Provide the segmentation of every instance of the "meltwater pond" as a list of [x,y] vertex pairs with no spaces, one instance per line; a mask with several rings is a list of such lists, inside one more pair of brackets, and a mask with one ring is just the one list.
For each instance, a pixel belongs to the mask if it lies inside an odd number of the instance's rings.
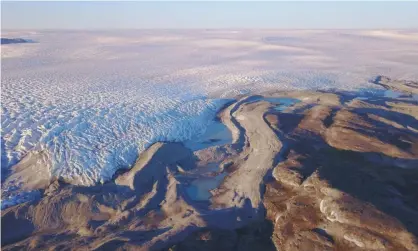
[[270,97],[256,96],[252,96],[247,99],[246,102],[251,103],[261,101],[266,101],[270,103],[275,105],[274,110],[281,111],[281,112],[284,111],[291,106],[301,101],[298,99],[286,97]]
[[276,105],[273,109],[281,112],[284,111],[291,106],[301,101],[299,99],[283,97],[279,98],[266,98],[262,99],[265,100]]
[[217,120],[215,120],[210,124],[208,125],[204,133],[196,136],[184,142],[184,145],[189,148],[193,151],[195,151],[209,147],[223,145],[232,143],[232,135],[228,128],[224,124]]
[[226,172],[223,172],[214,177],[204,177],[196,179],[190,183],[190,184],[186,189],[187,194],[191,197],[190,198],[194,200],[199,201],[209,200],[212,195],[209,191],[218,187],[227,174]]
[[387,98],[392,99],[403,98],[410,99],[416,101],[418,101],[418,95],[416,94],[410,94],[399,91],[389,90],[384,89],[366,88],[362,88],[358,90],[358,91],[356,99],[363,100],[368,100],[374,98]]

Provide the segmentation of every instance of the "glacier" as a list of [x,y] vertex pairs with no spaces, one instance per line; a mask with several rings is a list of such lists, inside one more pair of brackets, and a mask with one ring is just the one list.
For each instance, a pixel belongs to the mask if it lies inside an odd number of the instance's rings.
[[[269,90],[320,89],[356,90],[360,88],[377,88],[367,81],[375,75],[384,74],[400,79],[418,80],[418,32],[413,30],[403,31],[367,31],[343,30],[339,31],[267,30],[173,30],[69,31],[4,31],[2,35],[13,37],[24,37],[38,42],[1,45],[2,68],[1,73],[1,155],[2,180],[8,175],[7,171],[31,151],[46,151],[51,157],[50,176],[61,178],[73,184],[88,186],[109,180],[117,169],[130,167],[142,151],[151,144],[158,141],[186,141],[203,134],[212,124],[218,110],[235,95]],[[3,201],[8,205],[23,201],[15,196],[15,188],[2,185]]]

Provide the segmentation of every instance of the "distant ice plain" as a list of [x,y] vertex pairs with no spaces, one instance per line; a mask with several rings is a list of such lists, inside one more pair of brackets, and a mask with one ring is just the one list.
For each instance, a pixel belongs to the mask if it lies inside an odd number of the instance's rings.
[[[117,169],[130,167],[144,148],[157,141],[184,141],[203,133],[211,123],[217,112],[230,98],[238,94],[275,89],[334,89],[351,90],[373,87],[367,80],[379,74],[401,79],[418,80],[418,31],[319,30],[133,30],[120,31],[4,31],[2,37],[20,37],[34,40],[38,43],[2,45],[1,93],[1,124],[2,168],[9,169],[30,151],[48,151],[52,160],[49,170],[53,176],[61,177],[74,184],[88,185],[109,180]],[[3,192],[10,188],[2,187]]]

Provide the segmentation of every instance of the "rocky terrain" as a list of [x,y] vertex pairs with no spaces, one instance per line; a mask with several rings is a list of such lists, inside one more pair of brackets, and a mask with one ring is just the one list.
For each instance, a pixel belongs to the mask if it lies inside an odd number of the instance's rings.
[[[32,180],[28,162],[19,162],[14,168],[13,178],[23,180],[28,188],[42,189],[43,195],[40,199],[10,207],[2,211],[2,250],[310,250],[418,250],[418,117],[417,82],[395,81],[385,77],[378,77],[373,81],[398,95],[373,95],[350,92],[313,92],[308,91],[272,92],[240,97],[225,106],[219,114],[219,118],[232,134],[232,142],[192,151],[181,143],[161,142],[154,144],[141,154],[133,168],[117,173],[112,181],[89,187],[73,185],[45,176],[41,179]],[[38,165],[46,161],[39,152]],[[207,180],[219,182],[207,184]]]

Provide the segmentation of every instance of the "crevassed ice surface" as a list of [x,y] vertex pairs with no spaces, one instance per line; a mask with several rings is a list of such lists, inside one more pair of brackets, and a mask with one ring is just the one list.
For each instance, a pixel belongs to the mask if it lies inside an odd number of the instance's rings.
[[252,91],[275,89],[353,89],[374,87],[366,81],[377,74],[414,80],[418,78],[418,31],[308,31],[238,30],[148,31],[135,30],[131,31],[7,31],[2,33],[3,37],[20,37],[34,40],[38,43],[2,45],[1,88],[2,92],[1,123],[2,168],[8,169],[30,151],[43,149],[52,155],[52,176],[62,177],[75,184],[88,185],[109,179],[118,168],[131,166],[140,152],[152,143],[160,140],[173,141],[184,141],[203,133],[210,124],[217,111],[231,96]]

